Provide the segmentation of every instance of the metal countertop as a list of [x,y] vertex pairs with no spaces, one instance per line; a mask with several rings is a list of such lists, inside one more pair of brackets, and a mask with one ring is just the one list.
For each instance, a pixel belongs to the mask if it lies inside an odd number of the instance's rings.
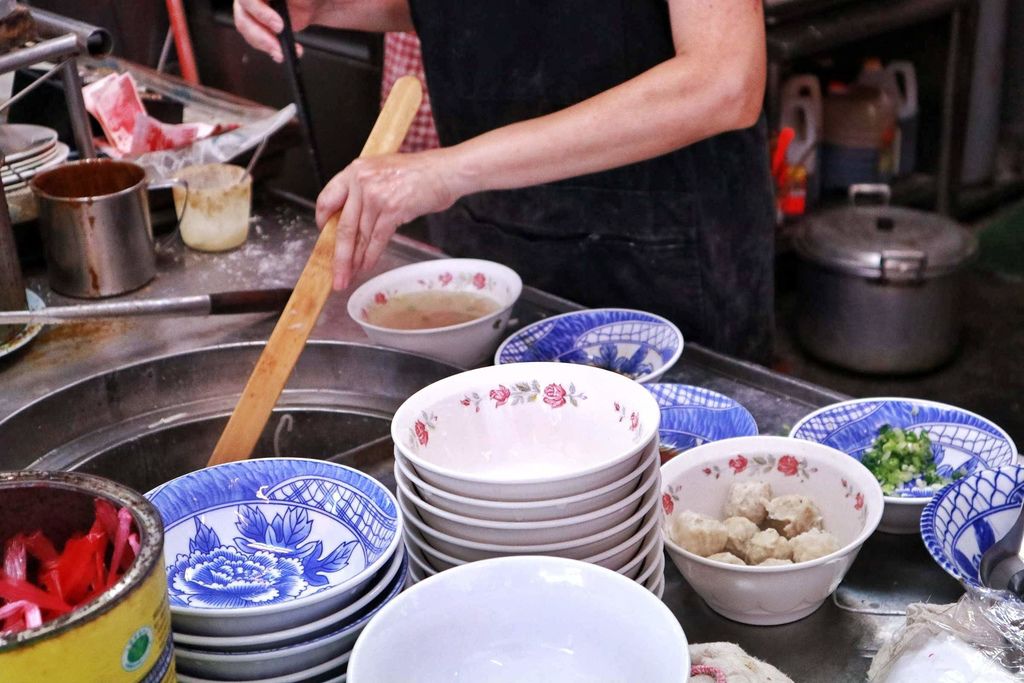
[[[812,615],[796,623],[777,627],[744,626],[724,619],[713,613],[685,583],[671,563],[667,563],[664,602],[675,612],[692,642],[732,641],[783,670],[796,681],[862,681],[876,648],[903,622],[903,609],[914,601],[952,602],[962,590],[933,563],[917,537],[876,534],[867,542],[851,571],[832,599]],[[223,343],[267,340],[276,319],[268,314],[204,318],[129,319],[46,327],[30,345],[0,360],[0,419],[60,387],[128,363]],[[278,202],[258,202],[248,242],[236,250],[214,255],[187,250],[176,236],[158,238],[158,276],[149,285],[120,299],[172,296],[248,288],[293,286],[317,236],[309,210]],[[812,409],[845,398],[840,394],[708,351],[688,342],[678,363],[663,380],[704,386],[735,398],[752,412],[762,434],[785,434],[794,422]],[[330,298],[311,338],[366,342],[360,327],[347,316],[345,295]],[[521,324],[577,307],[572,303],[527,287],[512,316]],[[400,237],[394,241],[373,273],[363,275],[356,285],[378,273],[415,261],[441,255],[420,243]],[[51,305],[82,303],[50,292],[43,271],[27,271],[27,285]]]

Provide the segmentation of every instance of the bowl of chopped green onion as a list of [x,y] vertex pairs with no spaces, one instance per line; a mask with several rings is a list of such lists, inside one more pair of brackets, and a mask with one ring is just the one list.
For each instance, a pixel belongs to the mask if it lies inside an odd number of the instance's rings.
[[937,491],[966,475],[982,469],[1017,463],[1021,460],[1016,445],[1004,430],[980,415],[946,404],[918,399],[883,397],[850,400],[824,407],[802,418],[791,430],[790,436],[824,444],[855,457],[872,472],[882,487],[885,505],[879,530],[890,533],[910,534],[918,532],[921,511]]

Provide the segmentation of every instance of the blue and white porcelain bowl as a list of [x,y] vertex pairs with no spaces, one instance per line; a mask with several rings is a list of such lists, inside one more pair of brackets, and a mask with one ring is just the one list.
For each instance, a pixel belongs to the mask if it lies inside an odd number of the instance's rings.
[[[950,477],[953,472],[969,474],[982,469],[1017,463],[1019,459],[1017,447],[1007,433],[989,420],[974,413],[946,404],[918,399],[884,397],[851,400],[824,407],[804,417],[791,429],[790,436],[828,445],[860,460],[865,452],[870,449],[882,427],[886,425],[912,431],[925,431],[930,439],[939,474]],[[879,531],[901,534],[916,534],[919,528],[921,512],[936,491],[916,489],[909,484],[895,494],[885,496],[885,507]]]
[[395,499],[383,485],[357,470],[324,461],[292,458],[267,458],[228,463],[186,474],[146,494],[160,512],[165,525],[165,555],[170,605],[175,630],[198,635],[241,636],[273,632],[317,620],[357,599],[378,570],[387,563],[401,543],[402,518]]
[[361,610],[356,615],[328,633],[302,642],[286,646],[247,652],[218,651],[209,649],[201,650],[174,645],[178,670],[186,674],[217,680],[257,680],[294,674],[323,664],[343,653],[350,652],[358,636],[370,620],[388,603],[397,597],[405,585],[408,573],[408,559],[403,556],[400,560],[400,569],[388,585],[386,591]]
[[746,408],[731,398],[704,388],[679,384],[662,383],[644,385],[655,398],[660,408],[661,418],[659,433],[662,463],[684,451],[702,444],[723,439],[744,436],[756,436],[758,432],[756,421]]
[[944,488],[931,499],[925,507],[921,517],[920,530],[925,546],[938,564],[953,577],[973,586],[980,586],[978,572],[982,554],[1009,531],[1018,516],[1024,496],[1024,467],[1017,465],[1006,465],[992,469],[981,469]]
[[525,362],[565,362],[589,365],[613,371],[641,382],[650,382],[658,379],[678,361],[683,349],[683,337],[678,327],[663,317],[637,310],[606,308],[581,310],[547,318],[521,329],[504,341],[495,354],[495,365]]

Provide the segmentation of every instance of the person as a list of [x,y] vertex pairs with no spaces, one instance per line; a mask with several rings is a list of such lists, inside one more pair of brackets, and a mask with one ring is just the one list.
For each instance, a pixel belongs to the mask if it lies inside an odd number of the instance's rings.
[[[451,255],[499,260],[516,269],[527,283],[587,305],[640,308],[672,318],[688,338],[729,354],[764,362],[770,358],[773,321],[774,202],[768,164],[768,143],[762,111],[766,66],[762,0],[522,0],[499,3],[468,3],[457,0],[288,0],[296,28],[315,24],[368,31],[415,31],[420,38],[441,149],[355,160],[326,185],[316,201],[319,226],[339,210],[334,287],[345,288],[359,269],[372,268],[398,226],[426,214],[436,244]],[[261,0],[234,0],[235,25],[251,45],[281,59],[277,36],[282,20]]]
[[[396,81],[403,76],[414,75],[423,85],[426,79],[422,60],[420,42],[416,34],[405,32],[395,32],[384,35],[384,44],[381,86],[381,101],[382,107]],[[441,147],[431,111],[429,94],[424,87],[421,104],[398,151],[406,153],[420,151]]]

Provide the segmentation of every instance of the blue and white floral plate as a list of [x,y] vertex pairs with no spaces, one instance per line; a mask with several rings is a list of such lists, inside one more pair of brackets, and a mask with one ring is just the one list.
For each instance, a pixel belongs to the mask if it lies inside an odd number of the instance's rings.
[[[968,474],[978,470],[1019,462],[1017,447],[1007,433],[989,420],[976,414],[947,404],[917,399],[884,397],[851,400],[827,406],[804,417],[791,429],[790,436],[825,444],[859,459],[870,449],[882,427],[886,425],[914,431],[925,431],[930,439],[939,474],[949,477],[954,472]],[[917,534],[919,527],[921,509],[934,494],[935,490],[919,489],[908,484],[896,496],[885,496],[885,509],[879,530],[891,533]]]
[[374,615],[401,592],[405,585],[408,573],[409,562],[403,551],[397,574],[388,584],[386,590],[353,616],[328,633],[299,643],[277,648],[245,652],[224,652],[186,648],[176,644],[175,650],[178,667],[187,674],[218,680],[257,680],[303,672],[323,664],[339,654],[350,652],[359,634]]
[[731,398],[704,388],[679,384],[662,383],[644,385],[660,406],[661,420],[659,431],[662,463],[684,451],[711,441],[743,436],[754,436],[758,434],[757,424],[747,409]]
[[546,318],[521,329],[504,341],[495,354],[495,365],[525,362],[567,362],[589,365],[614,371],[641,382],[655,381],[676,363],[682,353],[684,342],[680,329],[665,318],[641,311],[626,309],[607,308],[582,310]]
[[397,576],[407,574],[406,567],[407,550],[402,544],[386,565],[379,570],[370,587],[357,599],[340,610],[318,620],[289,629],[259,635],[227,637],[199,636],[176,632],[172,633],[174,645],[178,648],[225,653],[255,652],[295,645],[317,639],[359,620],[361,613],[372,603],[377,602],[382,595],[387,595]]
[[357,599],[378,570],[388,562],[401,543],[402,517],[395,500],[383,485],[357,470],[324,461],[292,458],[266,458],[229,463],[196,471],[173,480],[146,494],[163,517],[170,606],[175,630],[198,635],[223,636],[253,635],[286,629],[317,620]]
[[1024,466],[1006,465],[992,469],[981,469],[946,487],[936,494],[925,507],[921,517],[920,530],[925,546],[938,564],[953,577],[973,586],[980,586],[978,572],[982,554],[1009,531],[1018,516],[1024,496]]

